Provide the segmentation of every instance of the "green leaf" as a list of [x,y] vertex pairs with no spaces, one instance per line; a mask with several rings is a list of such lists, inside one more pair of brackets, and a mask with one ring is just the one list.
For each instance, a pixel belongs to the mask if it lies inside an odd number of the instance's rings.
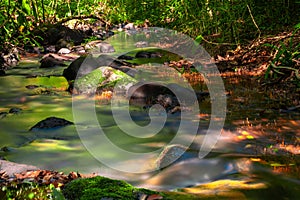
[[60,193],[62,192],[58,190],[54,187],[53,189],[52,187],[52,193],[54,200],[65,200],[65,199],[62,193]]
[[202,42],[203,38],[203,36],[202,35],[198,35],[195,39],[195,41],[199,44]]
[[300,29],[300,23],[299,23],[295,25],[294,28],[299,29]]
[[33,192],[32,192],[28,194],[28,198],[31,199],[33,199],[35,195]]

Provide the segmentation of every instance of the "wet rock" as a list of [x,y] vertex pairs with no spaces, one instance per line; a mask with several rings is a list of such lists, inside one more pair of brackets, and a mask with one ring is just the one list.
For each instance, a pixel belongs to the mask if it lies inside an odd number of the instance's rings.
[[124,24],[124,29],[131,30],[135,28],[134,23],[129,23],[125,25]]
[[170,190],[187,187],[190,187],[200,183],[205,183],[217,180],[223,178],[227,175],[236,173],[240,170],[236,165],[236,161],[232,161],[221,158],[202,159],[196,158],[191,158],[177,163],[171,166],[164,169],[156,175],[147,180],[142,184],[138,187],[146,187],[152,189],[166,190]]
[[65,66],[65,64],[63,63],[64,62],[55,58],[50,54],[49,55],[44,57],[40,62],[41,63],[40,68],[50,68],[58,66]]
[[122,55],[118,57],[118,59],[125,60],[133,60],[134,58],[134,57],[126,55]]
[[29,131],[33,131],[46,129],[57,128],[69,125],[73,125],[74,123],[69,121],[62,118],[53,117],[49,117],[39,122],[35,125],[29,129]]
[[27,171],[32,171],[37,170],[40,169],[35,166],[30,165],[22,164],[15,163],[4,160],[0,160],[0,174],[5,173],[10,177],[13,177],[15,174]]
[[75,52],[79,54],[83,54],[86,53],[85,48],[82,46],[73,46],[71,49],[71,51]]
[[58,54],[67,54],[71,53],[71,50],[67,48],[61,48],[58,52]]
[[19,61],[19,53],[17,49],[16,48],[12,48],[11,50],[6,51],[6,53],[1,53],[0,56],[0,69],[5,70],[7,69],[15,66],[18,65]]
[[144,99],[148,100],[156,98],[158,95],[163,94],[167,94],[174,95],[170,89],[168,89],[165,85],[156,83],[148,82],[139,82],[128,89],[127,93],[127,97],[131,99]]
[[9,111],[9,113],[13,114],[17,114],[21,113],[22,109],[20,108],[11,108]]
[[[114,89],[121,89],[125,91],[133,84],[137,81],[125,73],[117,69],[112,68],[107,66],[103,66],[94,70],[90,73],[76,80],[75,83],[74,87],[78,93],[91,94],[93,94],[103,89],[103,88],[107,88],[114,87]],[[115,85],[118,83],[118,84],[117,88]]]
[[160,58],[162,56],[161,53],[157,52],[141,51],[140,51],[136,53],[135,58]]
[[172,164],[176,161],[178,162],[178,159],[186,152],[187,148],[182,145],[176,144],[172,145],[170,145],[166,146],[160,154],[156,162],[157,168],[158,169],[162,169]]
[[44,48],[44,52],[47,53],[55,53],[56,52],[55,45],[48,45],[50,46],[45,46]]
[[137,48],[144,48],[149,46],[149,43],[146,41],[138,41],[140,42],[136,42],[135,45]]
[[39,87],[38,85],[29,85],[25,86],[27,89],[35,89]]
[[6,112],[0,112],[0,119],[2,119],[6,117],[8,113]]
[[115,51],[114,47],[110,44],[102,42],[103,43],[101,43],[97,46],[100,50],[101,53],[110,53],[115,52]]
[[166,85],[152,82],[140,82],[128,88],[127,95],[128,100],[129,98],[130,105],[135,105],[145,107],[150,107],[155,104],[159,104],[166,109],[166,111],[170,113],[174,113],[179,112],[183,108],[188,110],[188,107],[193,105],[198,99],[197,93],[189,89],[174,83]]
[[90,51],[92,53],[110,53],[115,52],[115,51],[114,47],[110,44],[102,41],[100,40],[95,40],[97,41],[92,41],[88,43],[85,45],[85,49]]
[[121,61],[120,61],[113,57],[108,55],[100,55],[100,56],[96,58],[91,55],[86,55],[88,56],[82,56],[73,61],[69,66],[69,67],[64,70],[63,75],[68,81],[77,79],[75,77],[79,78],[85,75],[102,66],[109,66],[124,72],[129,71],[129,69],[125,67],[121,67],[130,65],[131,67],[131,64]]

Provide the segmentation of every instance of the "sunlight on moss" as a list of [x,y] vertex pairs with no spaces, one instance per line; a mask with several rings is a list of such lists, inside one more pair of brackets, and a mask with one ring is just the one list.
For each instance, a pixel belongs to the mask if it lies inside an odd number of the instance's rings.
[[32,142],[31,145],[32,147],[36,148],[37,151],[45,151],[45,150],[49,151],[51,149],[59,150],[68,151],[76,150],[76,148],[68,146],[67,146],[65,141],[58,140],[54,140],[46,139],[48,140],[36,141]]
[[68,87],[68,83],[64,77],[61,77],[51,76],[49,77],[44,77],[30,78],[26,79],[26,83],[29,85],[37,85],[45,87],[48,87],[53,88],[51,87],[58,88],[66,88]]

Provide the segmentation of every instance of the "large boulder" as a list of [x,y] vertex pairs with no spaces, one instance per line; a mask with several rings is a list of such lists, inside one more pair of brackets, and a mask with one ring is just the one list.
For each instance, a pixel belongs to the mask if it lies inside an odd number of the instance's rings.
[[[133,78],[127,74],[117,69],[107,66],[102,66],[83,76],[77,79],[74,83],[74,89],[76,89],[77,93],[92,94],[103,89],[111,89],[111,88],[120,90],[127,91],[129,87],[136,83],[137,81]],[[115,85],[118,84],[117,86]]]
[[[130,71],[131,64],[123,61],[121,61],[111,56],[105,55],[101,55],[97,57],[93,57],[92,55],[86,55],[78,58],[72,62],[69,66],[69,67],[64,70],[63,75],[68,81],[74,80],[83,76],[88,74],[94,70],[102,66],[109,66],[122,71],[125,73],[129,71]],[[134,71],[133,69],[131,72]]]
[[187,107],[193,105],[197,100],[197,94],[193,91],[189,89],[174,83],[168,84],[163,84],[152,82],[138,82],[138,83],[130,87],[127,92],[127,97],[130,101],[130,105],[136,105],[145,107],[150,107],[155,104],[158,104],[164,107],[168,112],[173,113],[180,111],[182,105]]

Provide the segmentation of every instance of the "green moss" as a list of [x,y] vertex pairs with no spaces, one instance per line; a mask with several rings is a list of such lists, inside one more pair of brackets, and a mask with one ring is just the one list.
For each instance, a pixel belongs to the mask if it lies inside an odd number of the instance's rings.
[[[99,90],[106,88],[114,87],[118,82],[118,87],[125,87],[130,83],[136,83],[137,81],[133,78],[129,76],[125,73],[116,69],[111,68],[109,67],[105,67],[109,70],[114,74],[113,78],[109,78],[105,77],[102,73],[102,70],[99,68],[94,70],[88,74],[80,78],[75,81],[75,87],[81,91],[82,92],[84,92],[89,93],[91,89],[96,88]],[[104,69],[104,67],[101,68]]]
[[154,194],[158,192],[156,192],[144,189],[140,189],[136,188],[129,184],[124,181],[118,180],[114,180],[104,177],[97,176],[92,178],[82,179],[78,179],[71,182],[66,185],[63,190],[63,193],[66,199],[79,200],[97,200],[105,197],[108,198],[127,200],[138,199],[139,194]]
[[75,87],[79,89],[81,90],[79,91],[86,91],[90,89],[96,88],[99,82],[103,82],[105,79],[102,75],[102,71],[99,69],[95,69],[90,73],[80,78],[75,81]]

